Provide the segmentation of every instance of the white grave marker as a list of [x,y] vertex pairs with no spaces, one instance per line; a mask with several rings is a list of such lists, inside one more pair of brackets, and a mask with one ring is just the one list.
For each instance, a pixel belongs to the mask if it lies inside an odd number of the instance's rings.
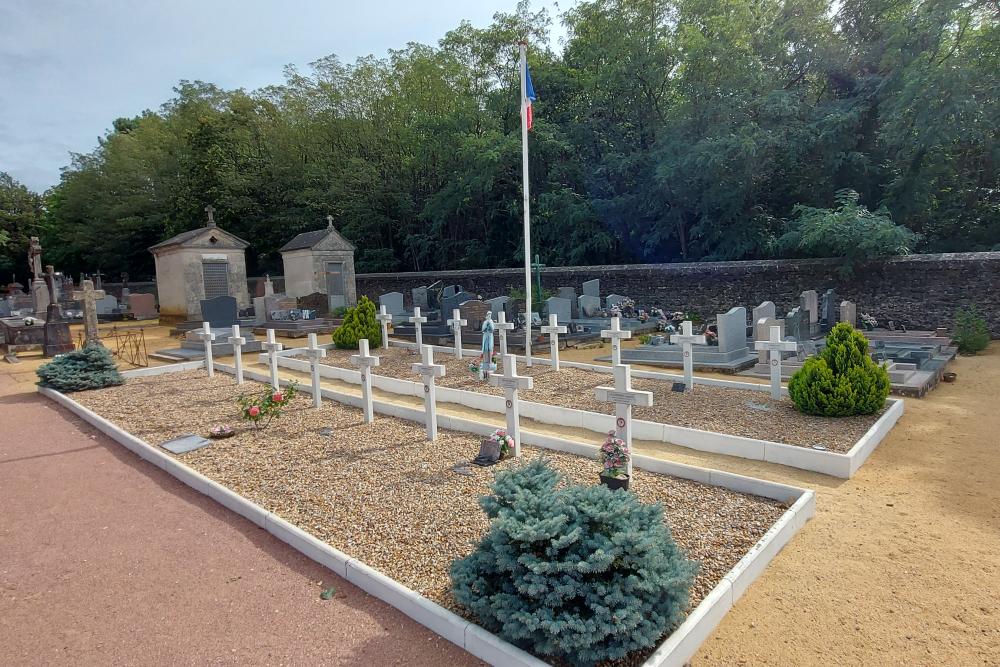
[[672,334],[669,341],[674,344],[681,344],[683,361],[684,379],[687,391],[692,391],[694,386],[693,375],[693,357],[692,344],[698,344],[703,345],[707,344],[705,335],[693,335],[692,322],[688,320],[682,321],[682,329],[680,334]]
[[242,346],[246,344],[246,338],[241,336],[240,325],[232,325],[232,330],[230,340],[233,346],[234,361],[237,383],[241,386],[244,382],[242,360]]
[[413,371],[422,377],[424,386],[426,424],[427,436],[429,441],[435,441],[437,433],[436,404],[435,378],[445,376],[445,366],[433,363],[433,348],[429,346],[422,346],[420,350],[422,362],[412,364]]
[[216,336],[211,330],[209,322],[203,322],[202,330],[194,334],[195,337],[203,341],[205,349],[205,364],[209,378],[214,377],[214,363],[212,346]]
[[306,349],[306,355],[309,359],[311,374],[311,379],[314,407],[319,409],[322,404],[321,386],[320,377],[320,359],[326,357],[327,352],[326,349],[319,347],[316,334],[311,332],[308,336],[308,345]]
[[[380,322],[382,337],[382,349],[389,349],[388,332],[388,326],[392,321],[393,317],[392,314],[388,313],[385,305],[381,305],[379,314],[375,318]],[[415,307],[415,314],[419,316],[419,309]]]
[[455,356],[456,359],[462,359],[462,328],[460,327],[467,325],[467,320],[461,318],[460,310],[456,308],[457,309],[453,309],[453,317],[447,321],[447,324],[452,327],[454,334]]
[[528,390],[533,388],[533,378],[528,376],[518,376],[516,370],[516,357],[512,355],[503,355],[503,375],[491,375],[488,382],[494,386],[498,386],[504,389],[507,425],[507,434],[513,437],[515,445],[514,450],[515,457],[519,457],[521,444],[519,424],[519,406],[518,389]]
[[364,419],[367,424],[373,422],[373,414],[372,391],[371,382],[372,368],[380,365],[380,361],[379,357],[371,355],[369,349],[369,342],[366,338],[359,340],[359,354],[350,356],[351,362],[360,367],[360,374],[363,403]]
[[771,388],[771,395],[773,399],[781,399],[781,355],[782,351],[796,352],[798,348],[798,343],[794,341],[785,341],[781,339],[781,326],[770,326],[770,340],[755,342],[755,348],[761,351],[765,350],[769,351],[769,357]]
[[409,322],[413,323],[415,328],[415,338],[418,352],[422,349],[423,345],[422,340],[422,324],[428,321],[426,317],[421,317],[420,307],[414,307],[414,312],[413,316],[409,318]]
[[278,369],[277,360],[278,354],[283,348],[283,344],[276,342],[274,329],[267,329],[267,335],[266,342],[262,344],[262,348],[267,352],[270,374],[272,388],[276,391],[279,387]]
[[649,407],[653,402],[652,392],[633,390],[631,386],[630,365],[617,365],[613,367],[615,383],[615,387],[597,387],[594,392],[598,400],[615,403],[616,409],[616,436],[624,441],[630,455],[627,468],[627,472],[630,477],[632,473],[632,413],[632,406]]
[[620,317],[616,316],[612,318],[611,329],[607,330],[601,330],[601,338],[610,338],[612,346],[612,366],[615,367],[621,365],[621,347],[620,340],[631,338],[632,332],[628,330],[622,330],[620,327]]
[[500,349],[501,359],[506,358],[507,354],[507,332],[514,330],[514,323],[506,321],[505,311],[501,310],[498,314],[498,319],[495,325],[499,335],[500,343]]
[[550,359],[553,370],[560,371],[558,340],[559,333],[567,333],[567,327],[558,325],[558,316],[555,314],[549,314],[549,324],[540,328],[541,333],[548,334],[550,342]]

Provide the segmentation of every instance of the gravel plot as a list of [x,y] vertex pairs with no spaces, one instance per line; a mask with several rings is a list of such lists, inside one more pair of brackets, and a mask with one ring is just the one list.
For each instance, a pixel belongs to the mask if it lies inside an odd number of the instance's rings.
[[[692,393],[672,392],[670,382],[633,377],[632,388],[654,392],[654,404],[647,408],[634,408],[633,415],[638,419],[806,447],[821,445],[830,451],[845,453],[871,428],[881,414],[834,418],[806,415],[797,411],[790,399],[773,400],[767,392],[698,385]],[[529,368],[519,362],[517,373],[535,378],[534,389],[519,392],[520,399],[607,414],[614,414],[614,405],[596,400],[593,389],[598,386],[614,386],[611,375],[581,369],[563,367],[557,374],[547,365],[536,365]],[[441,386],[500,396],[503,391],[477,379],[467,368],[471,359],[458,360],[437,352],[436,362],[447,366],[446,376],[436,381]],[[410,366],[417,356],[402,347],[378,351],[382,363],[374,370],[376,374],[411,380],[417,379]],[[345,368],[356,369],[349,361],[350,351],[330,350],[324,363]]]
[[[299,395],[283,417],[265,430],[239,429],[236,436],[176,457],[200,472],[439,603],[462,613],[451,596],[448,573],[451,560],[468,554],[489,526],[476,501],[486,493],[496,471],[519,465],[517,461],[507,460],[492,468],[469,467],[469,476],[451,470],[478,454],[478,437],[442,429],[432,447],[425,440],[421,425],[377,414],[373,424],[364,425],[360,410],[326,401],[320,410],[312,409],[309,396]],[[694,606],[779,518],[786,506],[771,500],[636,469],[633,482],[641,501],[662,503],[674,537],[690,558],[702,562],[691,597]],[[206,433],[214,424],[239,422],[234,398],[244,392],[265,391],[265,385],[250,382],[240,389],[232,378],[221,374],[209,380],[200,370],[131,380],[122,386],[74,394],[74,399],[153,445],[187,433]],[[596,483],[598,463],[587,458],[547,451],[543,454],[574,483]],[[526,460],[539,455],[542,450],[524,446]],[[332,435],[320,435],[322,428],[332,428]]]

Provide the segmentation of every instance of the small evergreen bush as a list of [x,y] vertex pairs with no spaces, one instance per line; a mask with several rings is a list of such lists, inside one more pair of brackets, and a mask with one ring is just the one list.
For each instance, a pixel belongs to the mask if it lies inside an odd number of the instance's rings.
[[99,343],[91,343],[78,350],[59,355],[53,361],[39,367],[36,372],[41,386],[64,392],[72,392],[123,384],[124,381],[117,369],[110,351]]
[[869,355],[867,338],[846,323],[838,323],[828,334],[825,347],[819,356],[807,359],[800,370],[793,375],[788,386],[789,396],[800,411],[807,414],[834,417],[876,413],[882,409],[890,389],[889,377],[885,366],[876,364]]
[[969,355],[974,355],[986,348],[991,338],[985,320],[980,315],[975,306],[968,308],[960,308],[955,314],[953,340],[957,347],[960,354]]
[[470,555],[451,564],[451,578],[456,601],[475,614],[483,626],[508,641],[546,659],[556,659],[576,665],[588,665],[624,657],[634,651],[650,647],[682,620],[689,603],[689,591],[697,565],[686,559],[673,540],[664,520],[661,505],[642,505],[632,493],[612,491],[603,486],[559,486],[562,476],[540,459],[525,466],[497,474],[491,495],[482,498],[479,503],[491,520],[490,529]]
[[334,330],[332,339],[338,349],[359,349],[359,340],[367,338],[372,349],[378,348],[382,344],[380,324],[376,318],[376,309],[374,303],[363,295],[357,305],[347,310],[341,325]]

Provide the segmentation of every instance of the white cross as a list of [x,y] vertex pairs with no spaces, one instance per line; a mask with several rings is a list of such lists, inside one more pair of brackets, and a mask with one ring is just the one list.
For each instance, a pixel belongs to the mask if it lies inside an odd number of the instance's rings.
[[435,441],[437,433],[436,404],[435,378],[445,376],[445,366],[433,363],[433,347],[424,345],[420,349],[422,362],[411,364],[413,371],[422,377],[424,384],[425,408],[427,436],[429,441]]
[[507,354],[507,331],[512,331],[514,328],[514,323],[506,321],[505,311],[501,310],[498,314],[498,319],[495,325],[499,335],[500,343],[500,350],[501,358],[506,358]]
[[549,335],[550,345],[550,357],[553,370],[560,371],[558,340],[558,334],[563,333],[567,333],[567,327],[558,325],[558,316],[555,314],[549,314],[549,324],[540,328],[540,332]]
[[409,318],[409,322],[413,323],[415,328],[415,335],[417,350],[421,350],[423,346],[422,341],[422,324],[428,321],[426,317],[421,317],[420,307],[415,306],[413,316]]
[[373,420],[373,407],[371,382],[372,368],[380,365],[380,361],[379,357],[370,355],[369,346],[369,342],[366,338],[359,340],[359,354],[351,356],[350,360],[354,364],[360,367],[361,384],[364,416],[365,423],[371,423]]
[[624,441],[629,453],[629,458],[627,466],[627,475],[632,476],[632,406],[649,407],[653,402],[652,392],[633,390],[631,386],[630,365],[617,365],[613,367],[615,383],[615,387],[597,387],[594,392],[598,400],[615,403],[616,409],[616,436]]
[[632,332],[628,330],[622,330],[620,327],[620,317],[616,316],[612,318],[611,329],[607,330],[601,330],[601,338],[610,338],[612,345],[612,366],[615,367],[621,364],[621,349],[620,340],[631,338]]
[[452,327],[454,334],[455,356],[456,359],[462,359],[462,331],[461,327],[467,325],[467,320],[461,318],[460,310],[456,308],[457,309],[453,309],[453,317],[447,321],[447,324]]
[[246,344],[246,338],[241,336],[240,325],[232,325],[232,330],[230,340],[233,346],[233,350],[234,360],[237,382],[241,386],[244,382],[242,360],[242,346]]
[[192,335],[203,341],[205,349],[204,355],[207,372],[210,378],[214,376],[214,366],[212,345],[217,335],[211,332],[211,328],[209,322],[203,322],[202,330]]
[[519,424],[519,406],[518,389],[528,390],[533,388],[533,378],[528,376],[518,376],[516,370],[516,358],[512,355],[503,355],[503,362],[504,370],[503,375],[490,375],[489,384],[504,388],[507,425],[507,434],[514,438],[514,457],[519,457],[521,444]]
[[[389,348],[388,333],[388,326],[392,321],[393,317],[392,314],[388,313],[385,305],[381,305],[379,314],[376,315],[376,319],[380,322],[382,337],[382,348],[387,350]],[[415,314],[419,316],[419,308],[415,308]]]
[[674,344],[681,344],[682,348],[684,379],[687,391],[692,391],[694,386],[693,373],[693,359],[692,344],[706,345],[706,337],[703,335],[693,335],[692,322],[687,320],[682,322],[682,330],[681,334],[672,334],[669,341]]
[[327,352],[326,349],[319,347],[316,334],[311,332],[308,336],[308,345],[306,349],[306,356],[309,358],[314,408],[320,408],[322,404],[321,386],[320,379],[320,359],[326,357]]
[[276,391],[279,387],[278,371],[277,360],[278,354],[283,348],[283,344],[276,342],[274,329],[267,329],[267,338],[266,342],[262,344],[262,348],[267,351],[272,388]]
[[797,351],[798,343],[794,341],[783,341],[781,335],[781,326],[770,326],[770,340],[755,342],[755,350],[769,350],[769,357],[771,388],[771,395],[773,399],[781,399],[781,355],[782,351],[793,352]]

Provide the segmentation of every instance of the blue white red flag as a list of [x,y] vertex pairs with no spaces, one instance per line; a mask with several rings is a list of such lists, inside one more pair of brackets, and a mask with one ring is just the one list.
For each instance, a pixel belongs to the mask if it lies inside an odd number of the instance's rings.
[[532,128],[533,121],[532,102],[536,100],[536,96],[534,91],[529,68],[525,64],[525,110],[527,122],[526,123],[529,130]]

